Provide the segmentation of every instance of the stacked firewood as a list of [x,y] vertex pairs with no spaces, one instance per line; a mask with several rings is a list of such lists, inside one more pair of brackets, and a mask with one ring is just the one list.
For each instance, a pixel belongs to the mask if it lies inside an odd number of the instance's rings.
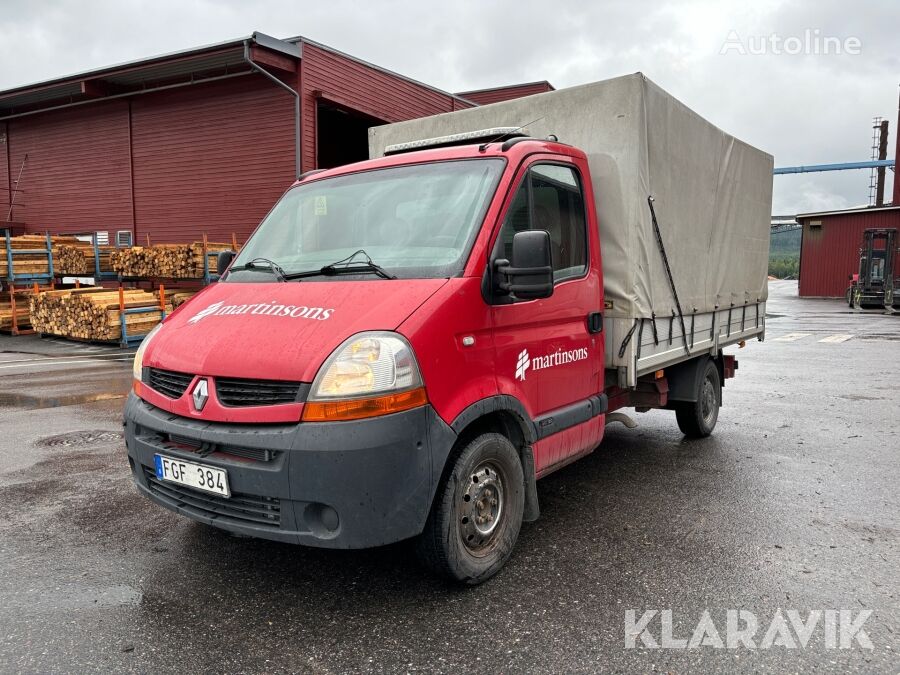
[[142,277],[159,276],[155,274],[156,269],[154,263],[149,254],[150,249],[142,247],[131,247],[114,250],[110,255],[110,263],[113,271],[128,277]]
[[[93,287],[74,290],[47,291],[30,297],[31,324],[37,332],[84,340],[99,341],[117,340],[121,338],[120,296],[118,290]],[[161,312],[154,311],[145,313],[125,314],[128,335],[140,335],[146,333],[161,320]],[[123,291],[124,308],[160,308],[159,293],[133,289]],[[172,311],[172,304],[167,302],[164,309],[167,313]]]
[[166,300],[171,302],[173,309],[177,309],[181,305],[185,303],[195,295],[197,291],[184,291],[179,290],[166,293]]
[[[0,331],[11,331],[15,325],[18,329],[28,329],[30,325],[29,298],[31,294],[31,289],[25,290],[16,289],[15,291],[8,291],[0,293]],[[13,306],[11,292],[15,292],[15,312],[13,312]],[[13,320],[14,313],[16,318],[15,323]]]
[[[162,244],[145,247],[138,246],[114,251],[110,256],[112,269],[126,277],[196,278],[202,277],[204,272],[204,246],[202,242],[195,242],[190,244]],[[224,243],[208,243],[205,248],[209,254],[232,249],[232,245]],[[209,268],[210,273],[217,273],[216,257],[210,257]]]
[[[82,241],[74,237],[52,236],[54,271],[60,274],[75,276],[89,276],[95,274],[96,270],[94,257],[95,250],[92,242]],[[115,247],[110,245],[101,245],[96,248],[100,258],[100,272],[111,272],[110,256]]]
[[12,261],[13,265],[12,270],[9,269],[7,253],[7,240],[9,243],[9,247],[13,252],[25,250],[39,250],[47,248],[47,238],[43,235],[24,235],[8,238],[0,237],[0,278],[6,278],[12,275],[19,276],[42,274],[49,274],[49,262],[47,253],[31,253],[14,255]]

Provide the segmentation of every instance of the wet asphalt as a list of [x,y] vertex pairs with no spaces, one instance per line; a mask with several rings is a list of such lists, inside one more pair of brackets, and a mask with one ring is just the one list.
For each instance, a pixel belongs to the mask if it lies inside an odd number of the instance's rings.
[[[0,672],[525,672],[898,672],[900,643],[900,396],[896,381],[900,356],[900,316],[850,312],[840,301],[798,300],[795,282],[772,282],[766,342],[740,349],[738,378],[728,381],[716,433],[704,441],[687,441],[679,434],[672,412],[634,414],[638,429],[612,425],[598,451],[538,483],[542,519],[524,526],[515,555],[501,574],[479,588],[457,588],[431,578],[418,567],[407,544],[356,552],[318,550],[237,537],[184,519],[139,497],[131,482],[121,432],[121,410],[131,377],[128,351],[46,339],[0,336]],[[872,610],[863,627],[874,647],[829,648],[820,625],[805,647],[656,649],[626,647],[625,612],[671,609],[674,638],[689,638],[706,609],[725,641],[727,610],[750,610],[759,620],[758,644],[778,611]],[[659,643],[661,630],[658,616],[648,632]]]

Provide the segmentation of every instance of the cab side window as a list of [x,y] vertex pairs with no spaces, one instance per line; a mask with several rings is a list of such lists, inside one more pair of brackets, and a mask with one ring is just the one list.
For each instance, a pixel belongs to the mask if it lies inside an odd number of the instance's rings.
[[555,283],[583,276],[587,267],[587,246],[585,213],[583,196],[579,176],[572,168],[554,164],[536,164],[529,169],[508,210],[496,243],[495,258],[512,258],[512,238],[518,232],[532,229],[545,230],[551,235],[551,257]]

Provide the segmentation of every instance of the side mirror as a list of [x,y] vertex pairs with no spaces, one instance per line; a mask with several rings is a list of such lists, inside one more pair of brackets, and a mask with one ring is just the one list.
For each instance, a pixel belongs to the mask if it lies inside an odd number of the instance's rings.
[[216,272],[220,275],[224,272],[231,263],[235,256],[235,252],[230,250],[220,251],[217,255],[217,263]]
[[517,299],[530,300],[550,297],[553,292],[553,275],[549,232],[543,230],[529,230],[516,233],[513,238],[512,249],[512,261],[501,259],[495,261],[496,285],[500,292],[514,295]]

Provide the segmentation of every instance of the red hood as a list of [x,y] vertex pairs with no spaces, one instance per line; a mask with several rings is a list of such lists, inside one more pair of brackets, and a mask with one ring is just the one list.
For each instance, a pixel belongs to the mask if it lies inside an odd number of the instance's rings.
[[262,284],[216,283],[193,298],[170,317],[148,346],[144,361],[147,366],[201,375],[311,382],[322,363],[340,343],[353,334],[367,330],[393,330],[445,283],[445,279],[391,280],[267,283]]

